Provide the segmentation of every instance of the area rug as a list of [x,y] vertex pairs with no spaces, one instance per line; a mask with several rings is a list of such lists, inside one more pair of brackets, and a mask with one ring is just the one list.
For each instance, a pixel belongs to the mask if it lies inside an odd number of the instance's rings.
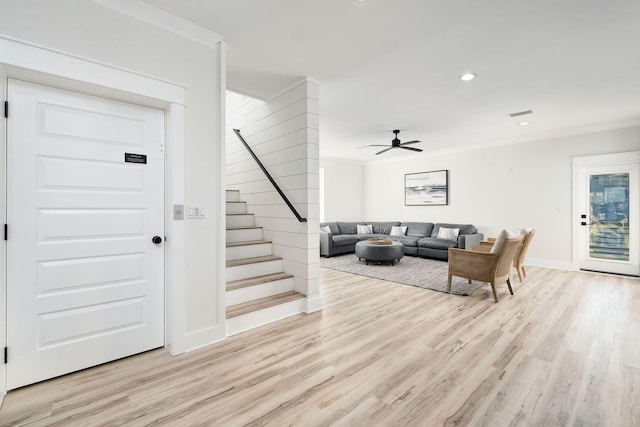
[[[379,263],[371,262],[367,266],[364,260],[359,261],[355,254],[347,254],[339,256],[335,256],[330,258],[320,257],[320,266],[326,268],[389,281],[447,293],[447,286],[448,262],[410,256],[403,257],[400,262],[393,266],[388,263]],[[453,276],[451,293],[461,295],[470,295],[484,283],[478,282],[468,283],[469,280]]]

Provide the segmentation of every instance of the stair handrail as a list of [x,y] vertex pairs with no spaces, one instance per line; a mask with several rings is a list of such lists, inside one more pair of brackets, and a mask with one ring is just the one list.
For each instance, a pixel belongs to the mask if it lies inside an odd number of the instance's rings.
[[302,217],[295,208],[269,173],[242,136],[239,129],[232,129],[236,135],[244,145],[253,158],[271,183],[298,220],[300,222],[307,222],[307,219]]

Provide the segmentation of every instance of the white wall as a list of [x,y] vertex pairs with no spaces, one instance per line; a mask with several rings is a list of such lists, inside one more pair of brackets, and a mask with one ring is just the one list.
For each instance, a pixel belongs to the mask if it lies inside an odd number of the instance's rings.
[[[408,160],[365,166],[364,179],[365,192],[364,209],[366,218],[383,220],[473,223],[487,236],[494,236],[503,228],[534,227],[537,231],[528,253],[528,262],[537,265],[571,269],[572,255],[572,157],[639,150],[640,146],[640,126],[622,129],[455,153],[429,154]],[[446,206],[404,206],[404,174],[443,169],[449,169],[449,190],[450,204]]]
[[67,0],[0,0],[0,33],[16,39],[179,84],[185,87],[184,146],[185,154],[185,203],[207,206],[209,214],[207,219],[185,221],[185,256],[186,263],[184,304],[186,347],[194,348],[224,337],[224,306],[218,303],[220,289],[224,290],[224,283],[219,283],[216,260],[224,259],[224,254],[217,250],[216,237],[225,233],[219,226],[223,221],[218,213],[223,202],[216,188],[219,183],[219,159],[221,100],[224,95],[219,89],[223,76],[221,72],[221,47],[205,46],[89,1]]
[[[228,105],[226,147],[226,189],[240,190],[240,199],[247,202],[248,211],[255,215],[256,223],[263,228],[264,238],[273,241],[273,254],[283,258],[285,271],[294,275],[294,287],[296,291],[307,295],[308,311],[321,309],[319,290],[319,181],[318,113],[319,89],[316,82],[306,79],[264,102],[249,99],[240,100],[235,97]],[[307,222],[299,222],[234,133],[233,128],[241,129],[241,134],[300,214]]]
[[366,220],[363,209],[364,205],[364,167],[360,164],[343,160],[325,158],[320,160],[320,167],[324,169],[324,221],[328,222],[341,221],[359,221]]

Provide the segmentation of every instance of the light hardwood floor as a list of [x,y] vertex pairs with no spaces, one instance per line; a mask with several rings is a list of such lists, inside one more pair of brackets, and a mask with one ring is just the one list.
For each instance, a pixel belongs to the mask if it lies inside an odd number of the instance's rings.
[[515,296],[509,296],[507,288],[499,288],[500,304],[494,304],[488,284],[467,298],[334,271],[320,269],[324,311],[290,318],[273,325],[231,337],[222,343],[172,359],[163,348],[8,393],[0,413],[0,425],[122,425],[303,426],[348,425],[380,426],[403,425],[428,426],[640,426],[640,280],[600,274],[529,268],[526,284],[514,281]]

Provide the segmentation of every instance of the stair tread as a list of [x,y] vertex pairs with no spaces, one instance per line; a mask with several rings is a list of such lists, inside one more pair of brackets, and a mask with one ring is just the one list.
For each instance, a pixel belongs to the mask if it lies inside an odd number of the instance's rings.
[[226,312],[226,319],[235,317],[274,306],[299,299],[303,298],[306,296],[295,291],[291,291],[284,293],[275,295],[227,307]]
[[263,240],[254,240],[256,241],[252,241],[232,242],[228,242],[226,243],[226,247],[232,247],[245,246],[263,244],[267,244],[272,243],[271,241]]
[[235,260],[230,260],[226,261],[226,267],[231,267],[235,266],[252,264],[257,263],[264,262],[281,260],[281,257],[273,256],[263,256],[259,257],[246,258]]
[[233,230],[250,229],[262,229],[262,227],[256,226],[230,226],[232,227],[227,227],[226,230]]
[[226,201],[226,203],[246,203],[246,201]]
[[226,216],[254,216],[254,214],[252,213],[227,213]]
[[226,282],[226,290],[229,291],[256,285],[294,277],[293,275],[282,272],[270,274],[232,281]]

